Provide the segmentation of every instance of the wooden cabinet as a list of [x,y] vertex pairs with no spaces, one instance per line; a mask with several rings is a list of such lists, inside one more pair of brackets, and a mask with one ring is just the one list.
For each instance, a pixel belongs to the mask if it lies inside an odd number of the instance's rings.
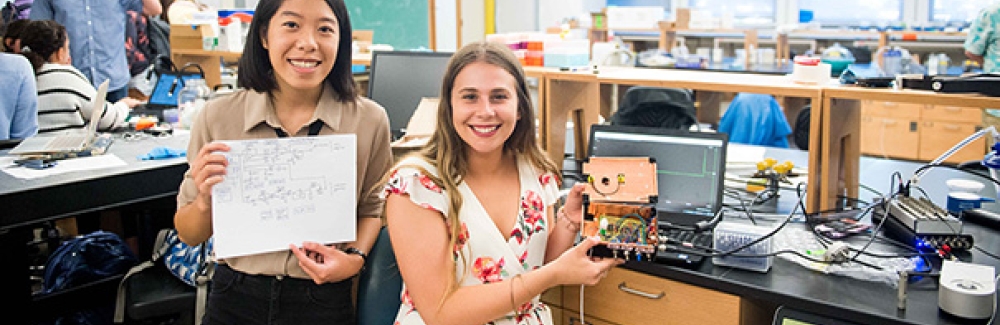
[[[737,325],[741,323],[741,297],[620,268],[614,268],[597,286],[584,287],[584,305],[585,323],[594,325],[693,324]],[[567,286],[562,289],[563,325],[579,324],[580,296],[580,286]]]
[[[862,106],[860,150],[862,154],[879,157],[926,161],[933,160],[981,128],[981,110],[977,108],[888,102],[864,100]],[[948,163],[958,163],[982,158],[986,151],[986,136],[968,145],[944,161]]]
[[[937,105],[925,105],[921,114],[921,130],[920,149],[917,159],[930,161],[934,159],[980,129],[982,124],[982,111],[978,108],[973,108]],[[990,136],[984,136],[969,144],[964,148],[953,154],[946,162],[953,163],[982,159],[987,149],[987,140]]]

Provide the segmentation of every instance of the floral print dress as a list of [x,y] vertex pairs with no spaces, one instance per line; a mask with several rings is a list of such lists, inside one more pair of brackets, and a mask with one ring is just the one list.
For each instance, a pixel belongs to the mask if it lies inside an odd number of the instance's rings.
[[[549,173],[541,174],[526,160],[518,159],[518,170],[520,181],[520,201],[519,214],[513,229],[508,230],[509,240],[498,229],[472,191],[464,182],[458,186],[463,199],[459,217],[462,224],[462,231],[453,250],[456,266],[456,277],[462,287],[503,281],[542,266],[550,227],[546,218],[546,208],[557,201],[558,189],[555,177]],[[449,209],[449,200],[446,193],[418,169],[405,167],[393,172],[382,195],[407,193],[413,202],[425,208],[440,212],[444,217]],[[550,309],[536,298],[520,306],[517,311],[488,323],[497,325],[520,324],[552,324]],[[401,294],[401,305],[396,318],[396,325],[425,324],[409,297],[405,282]],[[437,169],[419,158],[408,158],[402,162],[403,166],[420,166],[437,177]]]

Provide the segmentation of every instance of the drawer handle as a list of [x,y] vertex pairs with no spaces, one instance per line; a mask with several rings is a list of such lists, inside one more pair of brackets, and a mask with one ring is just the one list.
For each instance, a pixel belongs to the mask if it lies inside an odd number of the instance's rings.
[[942,127],[946,130],[951,131],[956,131],[960,130],[960,127],[955,125],[945,125]]
[[886,119],[888,120],[883,120],[883,124],[887,126],[896,125],[897,123],[897,121],[895,120],[890,120]]
[[618,285],[618,289],[625,292],[646,298],[655,300],[663,298],[665,296],[665,292],[661,291],[660,293],[656,294],[649,293],[628,287],[625,282],[622,282]]

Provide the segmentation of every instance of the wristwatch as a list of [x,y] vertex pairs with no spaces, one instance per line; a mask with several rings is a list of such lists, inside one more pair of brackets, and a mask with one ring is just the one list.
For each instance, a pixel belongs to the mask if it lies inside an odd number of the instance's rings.
[[362,258],[363,262],[362,268],[359,270],[359,274],[365,270],[365,266],[367,263],[367,255],[359,249],[354,247],[346,247],[343,251],[344,253],[349,254],[354,254],[359,256]]

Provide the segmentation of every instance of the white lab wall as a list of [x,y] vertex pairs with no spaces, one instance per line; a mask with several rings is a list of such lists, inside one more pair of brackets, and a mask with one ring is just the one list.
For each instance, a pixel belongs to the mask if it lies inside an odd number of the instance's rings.
[[[496,14],[496,29],[497,33],[536,31],[540,30],[538,23],[538,2],[546,2],[545,0],[500,0],[495,2],[496,6],[495,10]],[[553,0],[548,0],[547,2],[557,2]]]
[[433,2],[435,3],[435,46],[437,51],[455,51],[458,47],[457,40],[458,35],[457,10],[457,0],[438,0]]
[[485,25],[484,20],[485,4],[483,0],[461,0],[461,18],[462,22],[461,29],[461,40],[463,45],[473,42],[481,41],[485,39]]
[[548,27],[557,26],[566,18],[578,18],[589,25],[590,15],[591,12],[599,12],[606,6],[607,0],[538,0],[538,30],[543,30]]
[[[496,6],[496,25],[498,32],[530,31],[544,31],[546,27],[556,26],[566,18],[585,18],[589,24],[590,12],[600,11],[606,4],[606,0],[495,0]],[[461,40],[463,44],[485,39],[485,0],[461,0]]]

